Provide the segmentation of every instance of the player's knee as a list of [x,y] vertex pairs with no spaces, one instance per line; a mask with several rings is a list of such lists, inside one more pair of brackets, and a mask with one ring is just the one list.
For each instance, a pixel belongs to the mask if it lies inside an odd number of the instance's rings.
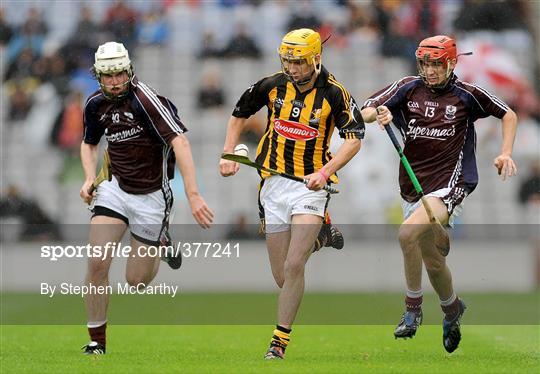
[[305,265],[305,261],[299,258],[297,259],[293,258],[291,259],[287,259],[285,262],[285,276],[294,276],[303,275],[304,273]]
[[144,274],[126,274],[126,280],[127,282],[130,286],[135,287],[144,288],[151,280],[149,276],[145,276]]
[[413,244],[418,241],[421,234],[421,231],[418,225],[401,225],[399,229],[398,235],[398,239],[401,245],[404,250],[409,247]]
[[90,261],[88,268],[88,277],[90,282],[95,283],[108,279],[109,266],[106,262],[99,260],[94,261]]

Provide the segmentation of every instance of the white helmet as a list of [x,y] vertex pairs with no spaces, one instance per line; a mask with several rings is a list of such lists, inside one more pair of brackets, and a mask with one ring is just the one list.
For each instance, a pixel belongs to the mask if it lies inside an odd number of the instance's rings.
[[131,72],[131,62],[129,58],[129,53],[122,43],[108,42],[99,46],[95,54],[95,59],[94,68],[96,73],[101,74],[112,74],[124,71]]
[[104,94],[107,96],[106,91],[105,91],[100,79],[101,74],[117,74],[126,71],[128,75],[129,79],[126,84],[130,82],[133,75],[133,71],[128,51],[122,43],[112,42],[108,42],[99,46],[95,54],[95,62],[93,66],[93,72],[101,87]]

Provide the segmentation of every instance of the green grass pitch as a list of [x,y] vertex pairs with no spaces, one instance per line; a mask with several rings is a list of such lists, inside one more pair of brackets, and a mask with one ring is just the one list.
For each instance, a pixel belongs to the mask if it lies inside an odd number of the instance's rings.
[[[54,304],[39,304],[47,299],[8,294],[2,294],[2,309],[0,373],[168,373],[176,372],[199,373],[431,373],[531,373],[540,371],[540,326],[538,322],[538,293],[522,295],[465,295],[469,306],[462,327],[463,339],[459,349],[452,354],[447,354],[442,346],[441,313],[432,294],[425,301],[426,322],[413,340],[395,340],[393,336],[394,323],[400,318],[403,296],[394,294],[335,295],[331,294],[306,295],[298,317],[302,324],[295,325],[285,360],[268,362],[262,359],[270,339],[275,308],[275,295],[249,295],[183,294],[175,301],[183,307],[173,311],[167,298],[111,298],[107,351],[105,356],[83,356],[79,348],[88,342],[82,300],[75,298],[58,299]],[[493,299],[519,309],[523,320],[513,321],[513,325],[500,324],[499,317],[481,319],[481,315],[497,306]],[[250,314],[259,312],[264,308],[269,315],[252,319],[248,325],[232,318],[196,319],[195,314],[222,315],[246,309]],[[182,324],[150,324],[151,310],[188,314]],[[37,316],[50,313],[63,314],[70,325],[47,325]],[[134,319],[121,319],[126,314],[140,316],[145,313],[146,324],[136,325]],[[314,314],[331,314],[327,320],[313,318]],[[352,315],[368,315],[355,325]],[[33,317],[39,324],[29,325]],[[253,304],[262,306],[259,311]]]
[[262,357],[265,352],[272,329],[268,326],[147,326],[111,326],[109,330],[108,353],[104,356],[86,357],[77,351],[85,337],[84,326],[2,326],[2,373],[149,373],[186,372],[281,373],[285,372],[326,373],[378,372],[383,373],[434,373],[533,373],[540,369],[538,326],[464,326],[462,346],[450,356],[443,349],[441,342],[441,327],[424,325],[413,340],[395,340],[392,335],[393,326],[296,326],[284,361],[265,362]]

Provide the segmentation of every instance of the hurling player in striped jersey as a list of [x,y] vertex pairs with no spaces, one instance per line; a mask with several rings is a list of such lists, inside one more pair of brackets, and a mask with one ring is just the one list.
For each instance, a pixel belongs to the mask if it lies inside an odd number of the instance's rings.
[[[304,268],[312,252],[321,246],[320,237],[326,232],[332,247],[343,247],[343,241],[338,245],[333,244],[336,230],[326,222],[329,194],[322,189],[325,185],[338,182],[337,173],[359,151],[365,128],[359,109],[350,93],[322,64],[322,44],[320,34],[310,29],[291,30],[284,37],[278,51],[282,67],[281,71],[261,79],[245,91],[239,100],[229,120],[224,152],[232,152],[249,117],[265,106],[268,110],[268,120],[265,132],[258,145],[256,161],[265,167],[308,179],[307,185],[261,171],[259,202],[260,216],[266,231],[266,240],[271,269],[276,283],[281,290],[278,302],[278,320],[265,359],[283,359],[290,339],[291,329],[303,296],[304,288]],[[223,176],[232,176],[238,171],[239,165],[233,161],[220,160],[220,171]],[[329,151],[330,140],[335,129],[343,141],[334,155]]]

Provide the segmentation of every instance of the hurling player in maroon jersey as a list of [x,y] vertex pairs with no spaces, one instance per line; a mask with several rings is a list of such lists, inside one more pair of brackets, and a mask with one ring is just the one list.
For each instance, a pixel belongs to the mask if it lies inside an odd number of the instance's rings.
[[[475,154],[476,139],[474,123],[477,119],[493,116],[502,120],[502,141],[501,152],[494,160],[494,165],[503,180],[516,174],[517,168],[511,157],[517,124],[517,116],[504,102],[481,87],[460,80],[453,72],[458,59],[455,40],[445,35],[427,38],[421,42],[416,51],[419,76],[404,77],[374,94],[364,104],[361,112],[365,122],[377,121],[382,129],[393,120],[403,136],[405,155],[408,159],[436,216],[443,225],[452,226],[453,220],[462,210],[462,202],[475,188],[478,182]],[[421,285],[422,261],[425,266],[431,283],[439,297],[444,316],[443,323],[443,345],[448,352],[453,352],[458,346],[461,339],[460,322],[466,305],[457,297],[452,285],[452,277],[444,257],[434,247],[428,217],[403,166],[400,164],[399,181],[405,220],[399,229],[399,241],[403,252],[407,290],[405,301],[406,310],[394,333],[396,338],[412,338],[422,321],[422,290]]]
[[[187,131],[180,119],[173,103],[157,93],[134,75],[128,52],[121,43],[109,42],[99,46],[96,52],[93,72],[101,87],[87,99],[84,110],[84,135],[81,147],[81,160],[85,175],[85,180],[80,191],[81,198],[88,204],[93,203],[93,214],[90,227],[90,246],[102,249],[103,257],[89,257],[86,286],[108,290],[108,275],[113,256],[110,249],[119,243],[129,228],[131,238],[130,245],[131,249],[126,266],[126,278],[129,286],[145,289],[158,272],[160,256],[175,270],[181,266],[181,252],[153,255],[148,246],[160,247],[161,252],[173,247],[168,231],[170,213],[173,206],[173,196],[170,184],[176,163],[182,175],[186,195],[194,218],[201,227],[208,228],[213,221],[213,214],[199,193],[195,177],[195,169],[189,143],[183,132]],[[105,354],[108,292],[91,292],[85,296],[89,333],[91,342],[83,348],[85,354]],[[88,189],[94,182],[98,157],[98,144],[104,135],[107,141],[113,180],[101,183],[95,193],[89,194]]]

